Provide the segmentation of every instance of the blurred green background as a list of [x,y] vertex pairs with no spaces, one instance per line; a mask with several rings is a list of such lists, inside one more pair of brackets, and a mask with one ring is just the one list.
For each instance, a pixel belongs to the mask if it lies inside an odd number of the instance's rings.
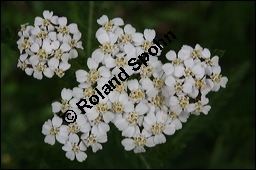
[[[8,168],[255,168],[255,59],[255,2],[5,2],[1,2],[1,168]],[[229,79],[226,89],[222,89],[217,93],[213,93],[209,96],[212,109],[207,116],[202,115],[198,117],[192,115],[181,131],[177,131],[173,136],[169,136],[166,143],[153,148],[148,148],[146,153],[140,154],[125,151],[120,142],[122,138],[119,132],[113,126],[109,133],[109,141],[103,145],[103,150],[93,154],[90,148],[87,152],[88,158],[83,164],[76,161],[71,162],[65,156],[60,144],[53,146],[44,143],[44,136],[41,132],[42,125],[47,119],[52,118],[51,103],[59,99],[62,88],[72,88],[77,85],[74,72],[78,69],[82,68],[86,69],[86,59],[99,45],[94,34],[99,26],[95,21],[105,13],[109,18],[122,17],[126,23],[131,25],[141,32],[146,28],[155,28],[158,39],[170,30],[179,38],[165,48],[164,52],[171,50],[179,50],[184,43],[194,47],[197,43],[212,50],[219,49],[226,51],[220,61],[223,75],[226,75]],[[19,53],[16,43],[20,25],[28,22],[32,25],[36,16],[42,16],[43,10],[52,10],[57,16],[66,16],[69,23],[76,22],[83,35],[82,39],[85,50],[79,50],[79,57],[71,62],[72,66],[62,79],[57,78],[38,80],[26,75],[23,71],[17,68]],[[165,63],[165,57],[161,55],[161,60]]]

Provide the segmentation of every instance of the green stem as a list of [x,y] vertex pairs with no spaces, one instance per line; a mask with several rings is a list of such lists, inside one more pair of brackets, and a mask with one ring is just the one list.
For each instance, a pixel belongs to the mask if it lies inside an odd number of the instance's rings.
[[148,163],[142,154],[139,154],[139,156],[144,163],[146,167],[146,169],[151,169],[150,165]]
[[93,1],[89,1],[89,18],[88,29],[88,33],[87,48],[87,55],[88,57],[87,58],[91,57],[90,56],[91,49],[91,45],[92,29],[92,25],[93,9]]

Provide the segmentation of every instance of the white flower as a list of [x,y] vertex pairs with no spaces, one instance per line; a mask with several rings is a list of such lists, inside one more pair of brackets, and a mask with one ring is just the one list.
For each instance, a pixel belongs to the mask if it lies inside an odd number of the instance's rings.
[[111,101],[112,105],[112,110],[114,114],[115,112],[116,117],[118,117],[122,116],[122,115],[125,111],[126,113],[132,111],[134,108],[133,102],[131,101],[129,101],[129,97],[128,97],[127,93],[121,94],[118,92],[111,92],[109,95],[109,100]]
[[162,67],[164,71],[167,75],[171,75],[173,72],[173,75],[179,78],[180,77],[183,75],[184,75],[184,70],[185,70],[183,62],[185,62],[183,61],[189,57],[189,56],[184,54],[181,49],[178,53],[178,58],[177,56],[175,52],[175,51],[170,50],[166,55],[167,60],[171,61],[173,63],[169,64],[164,64]]
[[28,54],[22,54],[21,56],[20,54],[19,60],[17,66],[18,67],[25,71],[27,75],[32,75],[33,71],[34,71],[31,65],[31,64],[27,58]]
[[177,114],[171,110],[171,109],[166,106],[164,106],[163,109],[164,112],[168,114],[171,119],[170,118],[171,124],[173,124],[174,125],[176,130],[178,130],[182,128],[182,123],[183,123],[187,122],[187,118],[188,119],[190,115],[189,112],[183,111],[181,113]]
[[75,122],[73,123],[69,123],[68,128],[68,132],[71,134],[69,135],[73,134],[77,134],[79,132],[88,133],[91,129],[90,123],[88,121],[85,115],[83,114],[78,114]]
[[57,20],[58,18],[57,16],[53,16],[53,12],[51,12],[47,10],[46,9],[43,13],[44,18],[38,17],[35,18],[34,25],[36,26],[40,26],[45,29],[49,31],[55,30],[54,29],[54,28],[52,24],[57,24]]
[[170,93],[173,94],[179,94],[183,93],[187,94],[192,92],[192,86],[193,84],[183,79],[176,79],[172,76],[168,76],[165,81],[165,84],[170,87]]
[[27,24],[22,24],[21,27],[20,31],[18,33],[19,37],[24,37],[22,36],[26,37],[30,37],[29,36],[31,33],[31,29],[33,29],[33,27],[28,25],[30,23],[25,23]]
[[119,49],[116,45],[117,40],[118,36],[113,33],[109,33],[109,35],[105,30],[104,32],[100,34],[96,37],[100,43],[101,44],[100,48],[95,50],[92,54],[92,58],[97,62],[99,63],[103,61],[104,59],[104,57],[110,56],[114,56],[118,53]]
[[58,32],[57,36],[58,38],[58,40],[62,41],[65,36],[71,33],[74,34],[79,32],[77,25],[78,24],[71,23],[73,24],[69,24],[67,27],[67,18],[65,17],[60,17],[59,19],[58,17],[58,22],[59,26],[56,27],[56,28]]
[[129,96],[133,101],[138,102],[144,99],[145,98],[145,94],[143,90],[142,89],[141,85],[139,84],[138,80],[134,79],[135,80],[130,80],[127,82],[128,86],[128,89],[132,92],[130,92]]
[[89,72],[82,70],[77,70],[76,73],[76,80],[80,83],[88,82],[89,83],[92,85],[95,84],[100,77],[104,77],[107,78],[111,76],[109,69],[108,70],[105,66],[101,66],[99,69],[98,66],[99,64],[92,59],[93,58],[88,58],[87,63],[88,67],[90,70]]
[[133,137],[135,134],[137,130],[142,124],[143,119],[144,115],[148,110],[148,109],[147,105],[143,104],[144,103],[140,103],[134,108],[136,109],[132,108],[134,109],[128,113],[125,113],[122,118],[117,119],[114,123],[117,128],[121,131],[122,131],[122,136],[129,137]]
[[179,115],[182,111],[186,111],[190,112],[194,111],[194,109],[193,105],[189,104],[189,97],[188,97],[185,95],[184,94],[180,94],[180,96],[179,94],[177,98],[176,96],[171,96],[170,99],[170,104],[171,108],[170,109],[175,112],[175,113]]
[[209,101],[209,99],[203,96],[202,95],[201,100],[197,101],[196,103],[192,104],[192,107],[194,107],[194,111],[192,112],[191,113],[191,114],[200,115],[200,112],[203,112],[206,116],[211,108],[211,106],[209,105],[207,105]]
[[85,150],[87,149],[83,143],[84,142],[80,142],[79,144],[79,137],[75,134],[73,134],[69,136],[69,140],[66,143],[62,148],[65,152],[66,150],[66,157],[71,160],[73,161],[75,158],[76,156],[76,159],[80,162],[82,162],[86,160],[87,156],[87,154],[83,151],[87,151]]
[[74,110],[77,114],[81,112],[77,107],[76,103],[80,102],[79,101],[78,99],[74,98],[72,98],[72,90],[64,88],[61,92],[61,97],[62,99],[60,104],[60,102],[56,102],[52,103],[52,111],[53,113],[57,113],[61,111],[63,113],[64,113],[68,110]]
[[82,140],[86,147],[87,147],[91,146],[94,153],[97,152],[97,151],[102,149],[102,147],[101,143],[103,143],[107,142],[107,137],[106,133],[100,133],[96,127],[94,127],[89,134],[89,131],[88,133],[84,133],[81,137]]
[[217,67],[213,67],[212,70],[212,75],[209,77],[212,79],[209,79],[209,85],[210,83],[212,87],[212,91],[218,91],[220,88],[221,87],[225,88],[226,86],[227,81],[228,81],[227,77],[222,77],[222,74],[220,74],[221,70],[221,67],[219,66],[215,66]]
[[49,120],[45,122],[42,128],[42,133],[46,136],[44,140],[46,144],[47,143],[53,145],[55,144],[55,136],[57,140],[57,141],[63,144],[68,140],[68,127],[66,125],[62,125],[62,119],[55,115],[52,120],[52,122],[49,118]]
[[80,41],[81,37],[82,34],[79,31],[77,34],[76,32],[73,36],[73,37],[72,39],[70,35],[65,36],[63,40],[63,43],[68,43],[70,45],[71,49],[69,53],[70,58],[73,59],[71,58],[76,58],[78,57],[78,53],[76,49],[77,48],[84,49],[82,45],[82,41]]
[[125,148],[125,150],[130,151],[130,150],[134,150],[134,153],[139,153],[144,152],[146,151],[144,147],[144,146],[151,147],[155,146],[155,144],[153,138],[146,130],[142,130],[142,133],[141,133],[138,131],[136,135],[132,138],[134,139],[127,138],[122,140],[122,144]]
[[103,99],[100,98],[99,103],[95,105],[94,104],[92,108],[86,108],[84,109],[89,120],[92,121],[96,119],[100,116],[102,116],[102,118],[104,121],[104,122],[108,123],[114,119],[114,114],[110,111],[111,105],[110,100],[109,102],[107,97],[106,97]]
[[136,29],[134,28],[129,24],[128,24],[124,26],[124,29],[122,29],[119,27],[116,29],[115,33],[118,37],[119,48],[122,50],[124,50],[123,47],[124,49],[124,45],[129,44],[134,42],[133,39]]
[[169,118],[167,114],[162,111],[159,111],[155,114],[151,112],[145,118],[144,116],[144,121],[143,125],[146,130],[151,134],[154,135],[154,143],[157,144],[165,143],[166,142],[166,138],[165,137],[163,134],[164,133],[168,135],[173,135],[175,132],[175,126],[172,124],[170,124]]
[[30,48],[31,48],[32,44],[34,43],[34,39],[31,37],[22,37],[17,41],[18,47],[19,51],[20,49],[20,53],[21,55],[24,49],[26,51],[24,52],[30,55],[33,55],[33,53]]
[[96,33],[96,37],[104,31],[110,32],[114,32],[117,27],[120,26],[124,25],[123,19],[119,18],[115,18],[111,20],[110,21],[106,15],[103,15],[102,17],[97,20],[97,23],[100,25],[102,25],[102,29],[101,27]]

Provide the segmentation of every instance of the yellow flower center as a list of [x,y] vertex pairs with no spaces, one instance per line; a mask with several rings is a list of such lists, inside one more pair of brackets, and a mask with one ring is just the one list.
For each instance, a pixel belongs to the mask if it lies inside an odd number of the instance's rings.
[[129,96],[135,100],[136,101],[138,101],[142,99],[143,97],[143,93],[141,89],[134,89],[136,90],[132,90]]
[[144,135],[138,135],[138,136],[134,138],[134,142],[135,146],[144,146],[146,143],[146,139]]
[[116,47],[108,42],[105,42],[107,43],[103,46],[99,46],[105,55],[106,54],[112,54],[112,52]]
[[152,42],[146,41],[141,45],[144,50],[147,51],[148,51],[148,49],[154,44]]
[[72,123],[68,125],[69,127],[69,131],[74,134],[78,133],[80,130],[80,129],[77,123],[75,122],[73,123]]
[[103,25],[104,29],[108,32],[112,30],[113,26],[113,23],[111,19],[110,21],[109,21],[105,24]]
[[59,128],[55,127],[54,126],[51,130],[50,128],[50,133],[52,136],[56,136],[59,132]]
[[131,35],[129,34],[122,34],[119,38],[119,42],[125,44],[129,42],[131,42],[132,38],[131,40]]
[[79,146],[75,144],[74,146],[73,144],[72,151],[75,152],[79,152],[80,151]]
[[91,69],[89,72],[88,76],[87,74],[87,79],[90,84],[92,84],[96,83],[97,80],[100,76],[100,72],[99,71],[95,69]]
[[87,139],[87,141],[89,145],[93,145],[93,144],[97,143],[96,137],[95,136],[91,134]]
[[96,104],[96,109],[100,114],[104,114],[108,109],[108,106],[104,103],[100,103]]
[[138,114],[138,112],[132,112],[128,115],[127,120],[128,121],[130,125],[136,125],[134,124],[138,123],[138,121],[140,117]]
[[123,105],[119,102],[115,102],[114,104],[113,102],[112,109],[118,114],[120,114],[124,112],[124,109]]
[[142,78],[149,78],[152,74],[153,70],[154,69],[148,66],[142,65],[141,68],[140,73]]
[[126,59],[122,57],[123,58],[116,58],[115,63],[116,63],[118,67],[125,67],[123,66],[127,65],[127,63]]
[[186,106],[189,102],[189,101],[188,97],[180,96],[179,99],[179,103],[181,108],[185,108]]
[[157,95],[151,99],[151,103],[156,106],[161,107],[163,103],[163,97],[162,97],[158,95]]
[[177,66],[182,64],[183,62],[183,60],[179,58],[175,58],[177,59],[173,60],[173,62],[172,62],[174,66]]
[[193,50],[193,51],[190,56],[190,57],[194,59],[198,58],[202,58],[201,50]]
[[211,78],[214,82],[219,83],[222,76],[221,74],[215,74],[211,76]]
[[161,133],[162,133],[163,129],[164,131],[164,126],[160,123],[156,123],[156,124],[152,126],[150,130],[152,134],[157,135]]

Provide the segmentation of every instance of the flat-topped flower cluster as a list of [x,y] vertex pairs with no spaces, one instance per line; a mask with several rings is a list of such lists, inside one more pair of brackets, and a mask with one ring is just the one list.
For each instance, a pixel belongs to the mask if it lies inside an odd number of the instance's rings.
[[20,53],[21,54],[18,61],[18,67],[25,71],[27,75],[33,75],[34,78],[42,80],[43,75],[50,78],[55,74],[59,77],[64,77],[65,71],[69,69],[71,65],[70,65],[67,60],[78,57],[77,48],[83,49],[82,44],[80,40],[81,34],[78,29],[77,24],[72,23],[72,24],[67,25],[67,17],[59,17],[52,14],[54,13],[47,10],[43,12],[43,18],[39,17],[35,17],[34,26],[28,25],[28,23],[21,25],[21,28],[18,34],[20,38],[17,42]]
[[[91,147],[94,153],[103,148],[103,143],[107,142],[108,137],[107,134],[110,129],[109,123],[113,123],[119,130],[124,138],[121,142],[125,150],[129,151],[132,150],[136,153],[145,152],[147,147],[152,147],[166,142],[166,135],[172,135],[178,130],[182,128],[182,124],[186,122],[190,115],[200,115],[201,113],[207,115],[211,108],[207,94],[212,91],[218,91],[221,87],[225,87],[228,79],[221,74],[221,69],[218,56],[212,56],[209,50],[197,44],[194,48],[184,45],[178,53],[171,50],[165,55],[169,62],[164,64],[158,58],[164,56],[159,48],[159,53],[155,56],[149,55],[147,66],[143,65],[136,71],[132,70],[132,67],[128,66],[128,61],[132,58],[138,58],[139,55],[145,52],[154,44],[153,41],[156,35],[155,30],[149,29],[145,29],[143,33],[137,32],[136,29],[129,24],[125,25],[123,19],[119,18],[115,18],[111,20],[105,14],[96,21],[100,26],[96,33],[96,37],[100,44],[99,48],[95,50],[87,61],[88,70],[76,70],[76,80],[80,84],[72,89],[64,88],[61,93],[61,101],[52,103],[53,118],[45,122],[41,131],[45,136],[45,142],[52,145],[57,141],[63,145],[62,149],[66,152],[66,157],[71,160],[77,159],[80,163],[87,158],[86,150]],[[115,75],[118,79],[119,67],[123,67],[130,76],[128,80],[122,81],[120,85],[116,83],[114,89],[107,94],[104,98],[100,98],[98,103],[90,108],[85,109],[85,114],[80,110],[76,104],[82,99],[88,99],[93,95],[98,93],[94,88],[101,89]],[[68,110],[73,110],[78,114],[75,123],[66,124],[60,116]]]

